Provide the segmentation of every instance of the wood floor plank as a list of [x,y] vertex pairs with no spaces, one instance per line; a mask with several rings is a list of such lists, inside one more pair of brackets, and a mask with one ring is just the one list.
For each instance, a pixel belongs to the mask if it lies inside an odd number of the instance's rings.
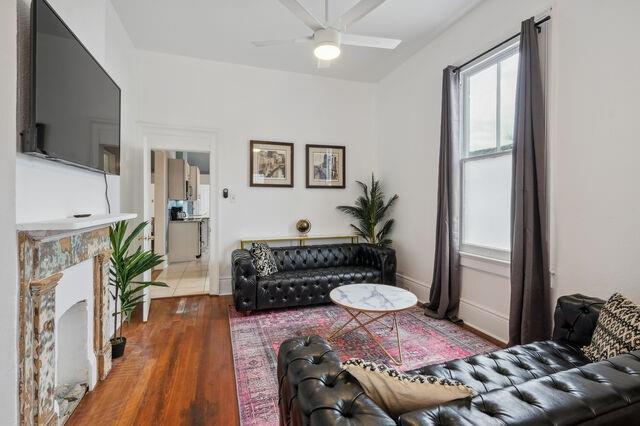
[[125,356],[115,361],[110,375],[85,397],[68,422],[71,426],[78,425],[239,425],[239,420],[227,308],[231,301],[230,297],[195,296],[178,298],[153,299],[149,320],[146,324],[137,315],[131,324],[125,326],[124,333],[128,340]]

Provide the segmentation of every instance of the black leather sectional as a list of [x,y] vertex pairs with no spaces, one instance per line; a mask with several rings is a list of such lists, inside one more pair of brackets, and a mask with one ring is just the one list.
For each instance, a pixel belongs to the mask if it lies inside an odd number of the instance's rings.
[[316,335],[286,340],[280,348],[278,362],[280,424],[292,425],[522,425],[625,425],[640,424],[640,351],[624,354],[602,362],[592,363],[578,349],[590,342],[603,301],[582,295],[560,297],[555,312],[555,326],[552,340],[512,347],[490,353],[423,367],[411,372],[451,378],[471,386],[480,393],[474,398],[460,400],[403,414],[398,418],[391,418],[367,396],[354,378],[340,369],[339,358],[324,339]]
[[232,252],[232,289],[236,310],[241,311],[259,310],[330,303],[329,294],[332,289],[345,284],[358,283],[379,283],[395,285],[396,279],[396,258],[394,250],[369,244],[334,244],[326,245],[282,247],[273,247],[272,251],[276,260],[278,272],[267,277],[257,277],[256,271],[251,254],[248,250],[239,249]]

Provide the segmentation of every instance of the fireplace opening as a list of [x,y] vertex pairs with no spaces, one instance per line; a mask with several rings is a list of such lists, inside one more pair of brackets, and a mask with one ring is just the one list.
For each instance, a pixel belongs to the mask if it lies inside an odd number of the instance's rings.
[[91,381],[91,370],[92,366],[89,355],[90,347],[89,328],[88,317],[90,319],[87,300],[83,300],[73,305],[62,314],[56,325],[56,376],[55,399],[59,419],[65,419],[69,417],[89,388]]

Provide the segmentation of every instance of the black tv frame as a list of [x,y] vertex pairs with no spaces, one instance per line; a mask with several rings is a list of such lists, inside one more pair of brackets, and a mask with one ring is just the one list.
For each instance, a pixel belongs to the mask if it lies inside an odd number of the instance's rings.
[[[121,118],[122,104],[121,88],[65,22],[50,4],[47,0],[33,0],[31,6],[30,41],[31,45],[30,84],[29,128],[22,133],[22,153],[90,171],[102,174],[116,175],[120,175],[121,153],[121,136],[122,122]],[[113,83],[117,90],[118,98],[118,162],[117,173],[112,173],[96,168],[49,155],[38,148],[38,132],[36,120],[36,65],[37,43],[37,7],[35,3],[39,1],[48,8],[72,36],[86,52],[108,79]]]

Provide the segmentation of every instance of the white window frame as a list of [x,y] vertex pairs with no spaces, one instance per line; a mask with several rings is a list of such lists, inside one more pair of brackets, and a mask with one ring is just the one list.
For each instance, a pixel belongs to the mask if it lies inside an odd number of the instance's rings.
[[[500,82],[501,75],[500,62],[505,59],[517,53],[519,49],[519,37],[506,46],[481,58],[465,67],[460,72],[460,100],[459,104],[461,117],[460,124],[461,145],[460,174],[460,214],[460,252],[482,256],[491,259],[506,261],[510,260],[511,251],[475,244],[465,244],[464,215],[464,174],[465,164],[470,161],[476,161],[489,158],[499,157],[512,154],[513,145],[500,146],[501,138],[500,107],[501,103],[500,94],[501,87]],[[469,77],[494,65],[497,65],[496,122],[496,147],[470,152],[469,147],[469,83]]]

